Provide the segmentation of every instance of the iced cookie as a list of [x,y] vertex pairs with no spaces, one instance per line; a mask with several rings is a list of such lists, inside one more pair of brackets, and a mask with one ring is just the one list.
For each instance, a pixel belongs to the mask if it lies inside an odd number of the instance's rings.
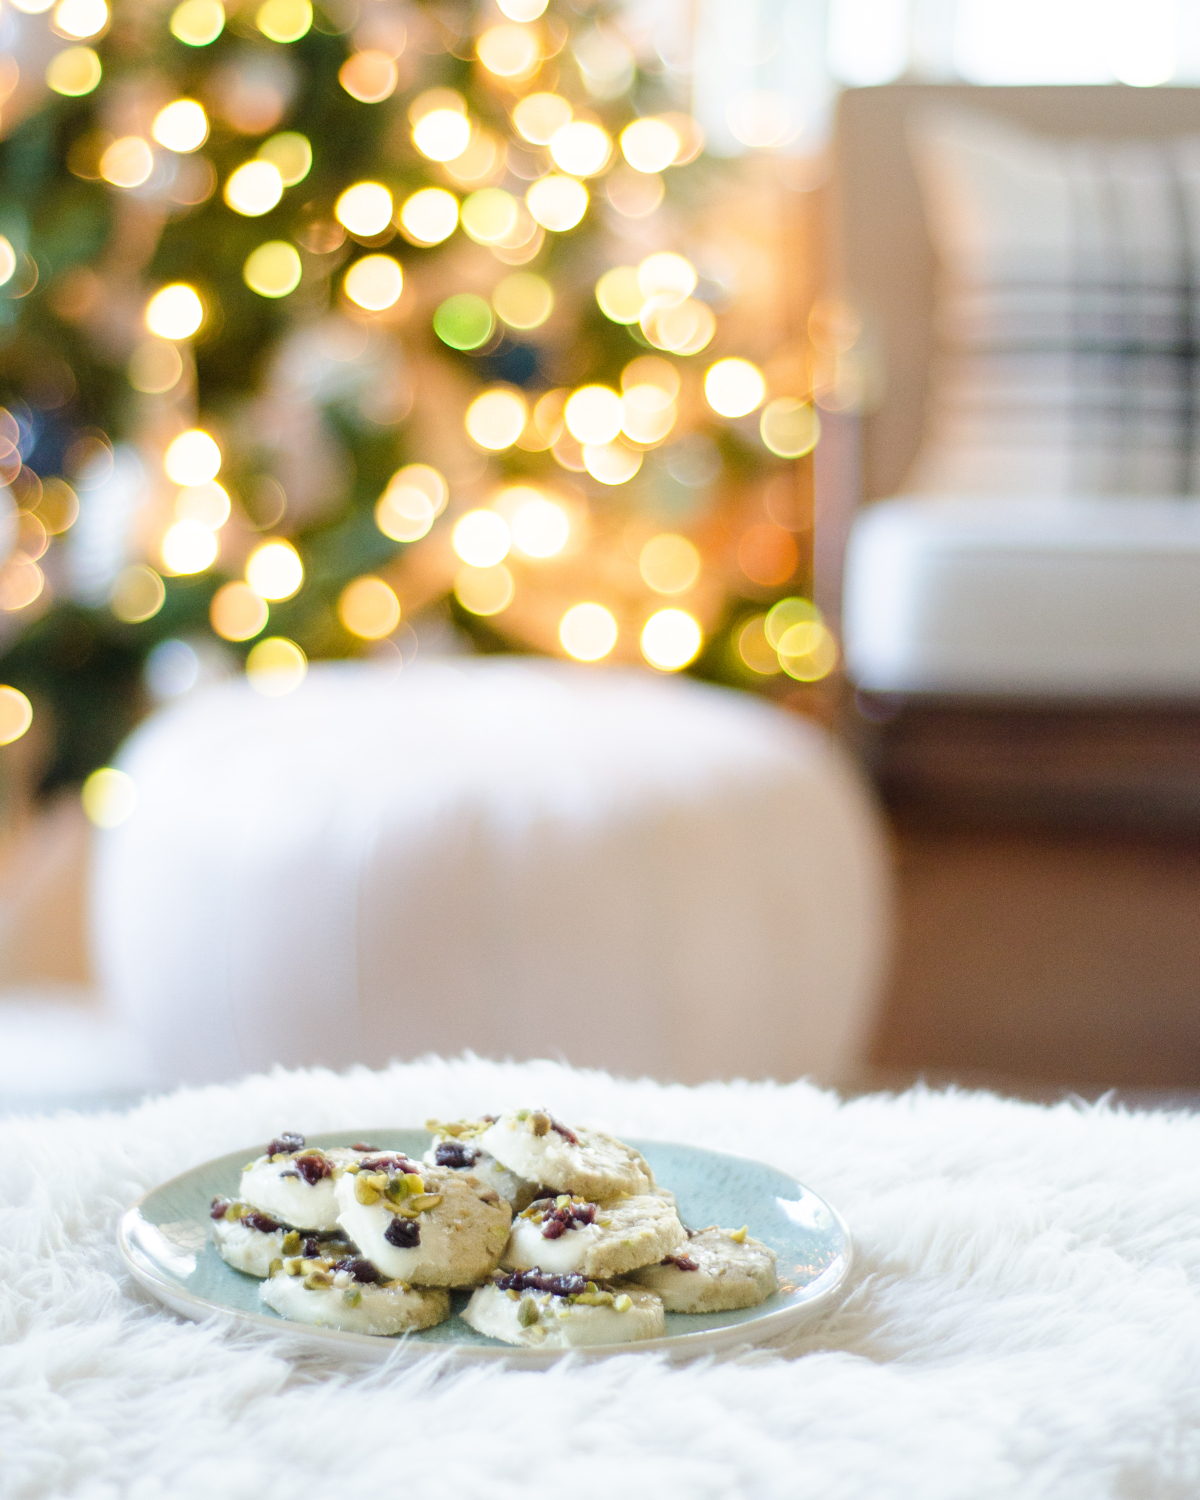
[[336,1258],[353,1252],[353,1246],[338,1235],[301,1233],[242,1202],[218,1197],[213,1200],[210,1211],[212,1238],[220,1255],[232,1267],[249,1275],[264,1278],[270,1274],[271,1262],[283,1256],[322,1256]]
[[329,1149],[306,1148],[303,1135],[287,1132],[271,1142],[265,1154],[243,1169],[238,1197],[260,1211],[302,1230],[334,1232],[338,1229],[334,1179],[336,1169],[360,1160],[370,1148],[362,1147]]
[[493,1188],[516,1212],[526,1207],[538,1193],[537,1184],[527,1181],[504,1167],[478,1144],[477,1137],[495,1121],[493,1116],[474,1121],[447,1122],[427,1121],[425,1127],[435,1135],[433,1144],[423,1159],[424,1165],[471,1173],[486,1186]]
[[577,1272],[592,1278],[610,1278],[658,1261],[686,1243],[686,1233],[671,1202],[649,1195],[633,1196],[602,1205],[565,1194],[538,1199],[514,1219],[509,1240],[500,1262],[507,1269],[539,1268],[550,1273]]
[[640,1154],[614,1137],[599,1131],[568,1128],[543,1110],[506,1111],[478,1137],[478,1144],[512,1173],[560,1193],[572,1193],[597,1202],[623,1195],[646,1193],[652,1182],[651,1172]]
[[777,1290],[774,1250],[747,1235],[745,1228],[733,1232],[713,1227],[692,1233],[682,1251],[632,1273],[630,1280],[660,1296],[667,1311],[683,1313],[705,1313],[757,1306]]
[[478,1283],[495,1267],[508,1238],[512,1208],[493,1190],[469,1175],[442,1168],[428,1168],[400,1154],[368,1158],[339,1174],[336,1187],[340,1226],[385,1275],[424,1286],[469,1286]]
[[395,1280],[386,1280],[372,1263],[358,1256],[339,1259],[291,1259],[283,1261],[261,1288],[261,1300],[284,1318],[299,1322],[361,1333],[386,1336],[431,1327],[449,1316],[449,1293],[439,1289],[416,1289]]
[[626,1343],[661,1336],[666,1328],[661,1299],[643,1289],[618,1284],[604,1288],[580,1275],[549,1275],[535,1268],[497,1276],[474,1292],[461,1317],[476,1331],[511,1344],[549,1349]]

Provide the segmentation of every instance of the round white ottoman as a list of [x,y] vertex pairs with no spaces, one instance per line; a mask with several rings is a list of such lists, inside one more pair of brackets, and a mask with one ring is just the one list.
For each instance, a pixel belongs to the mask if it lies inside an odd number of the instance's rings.
[[429,1053],[540,1057],[681,1081],[731,1076],[838,1079],[854,1069],[874,1018],[886,946],[889,886],[884,832],[868,791],[842,751],[815,727],[744,695],[681,680],[508,657],[416,664],[397,674],[365,664],[319,665],[290,697],[263,699],[240,680],[209,689],[144,724],[119,759],[139,789],[134,815],[97,838],[92,907],[94,951],[102,985],[120,1020],[144,1037],[164,1082],[216,1080],[274,1065],[379,1063]]

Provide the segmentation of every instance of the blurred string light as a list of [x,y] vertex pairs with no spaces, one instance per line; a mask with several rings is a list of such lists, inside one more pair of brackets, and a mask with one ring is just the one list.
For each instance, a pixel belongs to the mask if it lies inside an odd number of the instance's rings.
[[45,586],[45,576],[35,561],[17,554],[10,559],[0,572],[0,609],[12,613],[27,608],[42,596]]
[[563,414],[568,431],[582,444],[609,444],[621,431],[623,416],[622,398],[610,388],[602,385],[589,385],[576,390],[566,401]]
[[198,47],[209,45],[219,37],[224,29],[226,17],[223,5],[217,0],[185,0],[172,11],[169,25],[172,34],[180,41],[189,46]]
[[126,136],[113,141],[102,153],[99,164],[100,176],[107,182],[122,189],[131,189],[141,186],[150,178],[154,165],[153,153],[146,141],[139,136]]
[[105,0],[60,0],[53,13],[53,27],[59,34],[73,39],[84,40],[98,36],[108,25],[109,11]]
[[498,9],[510,20],[527,23],[540,17],[547,8],[548,0],[497,0]]
[[418,540],[429,532],[437,515],[445,508],[448,498],[448,487],[440,472],[428,465],[414,464],[403,467],[395,473],[376,505],[375,518],[378,529],[393,540],[408,543]]
[[512,115],[514,124],[520,135],[532,144],[548,145],[557,133],[571,121],[573,112],[568,101],[556,94],[545,92],[525,96],[514,107]]
[[820,437],[820,423],[818,414],[812,404],[788,396],[771,401],[763,410],[760,420],[760,436],[764,446],[780,457],[791,459],[803,456],[814,449]]
[[309,0],[266,0],[256,11],[255,23],[264,36],[277,43],[288,44],[298,41],[311,29],[313,21],[313,8]]
[[536,223],[553,232],[565,232],[575,227],[583,218],[588,206],[589,198],[587,188],[573,177],[551,174],[534,183],[527,192],[525,200],[529,212]]
[[500,78],[518,80],[528,77],[541,62],[541,49],[537,33],[522,25],[501,24],[487,29],[476,40],[476,52],[479,60],[487,70]]
[[764,623],[764,635],[776,652],[781,669],[796,680],[808,682],[820,680],[829,675],[837,665],[839,655],[836,640],[825,624],[820,611],[811,601],[800,597],[789,597],[777,602],[767,614]]
[[637,171],[648,174],[661,172],[675,160],[680,148],[679,136],[669,124],[659,119],[645,118],[634,121],[622,131],[620,138],[621,150],[627,162]]
[[447,89],[428,90],[415,99],[408,110],[414,145],[428,159],[439,162],[449,162],[462,155],[471,140],[471,127],[465,100],[455,91]]
[[507,608],[515,595],[515,587],[511,572],[501,563],[485,567],[467,564],[458,570],[454,582],[454,594],[460,605],[468,612],[482,616],[496,615]]
[[9,685],[0,685],[0,746],[12,743],[24,735],[33,722],[33,710],[29,698],[18,689]]
[[144,564],[130,564],[117,575],[110,593],[110,607],[115,617],[124,623],[137,624],[153,618],[161,609],[166,597],[166,591],[161,577],[154,569]]
[[127,378],[134,389],[147,394],[160,394],[175,388],[183,373],[183,360],[174,345],[160,336],[144,341],[134,348],[127,369]]
[[164,107],[154,118],[151,133],[154,140],[164,147],[177,153],[190,153],[198,149],[207,139],[209,128],[208,118],[201,104],[194,100],[181,98]]
[[300,589],[304,578],[303,564],[295,548],[287,540],[273,539],[262,544],[253,551],[247,561],[245,569],[245,579],[250,588],[266,600],[274,602],[289,598]]
[[334,213],[338,221],[353,235],[367,239],[378,237],[390,226],[393,212],[393,199],[387,188],[377,182],[363,181],[355,184],[343,191],[335,202]]
[[536,329],[546,322],[554,308],[554,295],[552,287],[542,276],[532,273],[514,273],[502,279],[492,291],[492,305],[498,317],[510,327],[525,331]]
[[669,608],[658,611],[648,619],[642,631],[640,643],[643,656],[652,665],[663,671],[678,671],[688,665],[699,653],[703,638],[699,622],[686,611]]
[[644,581],[653,591],[667,595],[683,592],[691,588],[698,579],[701,569],[700,553],[693,543],[683,536],[673,533],[664,533],[650,539],[644,545],[639,556],[639,570]]
[[485,188],[470,194],[462,204],[461,213],[462,226],[468,235],[478,243],[491,244],[501,241],[515,229],[518,216],[518,204],[511,194],[499,188]]
[[197,521],[212,531],[218,531],[229,519],[232,509],[230,498],[225,488],[214,480],[202,485],[182,488],[176,498],[175,513],[177,518]]
[[269,241],[256,248],[246,260],[243,270],[244,280],[251,289],[263,297],[276,299],[289,295],[299,285],[302,275],[302,265],[299,254],[291,244],[283,241]]
[[461,560],[476,568],[488,568],[502,561],[509,553],[511,542],[510,530],[503,517],[493,511],[478,509],[466,513],[456,524],[452,537],[452,547]]
[[17,263],[16,254],[11,243],[6,236],[0,235],[0,285],[5,285],[10,281],[16,269]]
[[442,342],[455,349],[468,350],[478,348],[487,342],[493,332],[494,324],[491,307],[482,297],[471,293],[459,293],[447,299],[437,307],[433,317],[433,329]]
[[564,509],[531,486],[511,486],[499,496],[496,503],[509,513],[512,542],[517,551],[530,558],[542,559],[556,555],[566,546],[570,533],[570,521]]
[[426,188],[418,191],[406,199],[400,211],[399,219],[401,230],[412,243],[422,246],[431,246],[442,242],[450,236],[457,227],[459,219],[459,206],[457,198],[447,190],[439,188]]
[[468,434],[478,446],[489,451],[501,451],[513,445],[524,429],[527,418],[526,402],[520,393],[508,387],[497,387],[486,391],[476,398],[467,409],[465,423]]
[[248,654],[245,667],[246,676],[252,689],[263,696],[271,698],[285,696],[301,686],[307,671],[307,657],[299,645],[284,636],[266,637],[255,645]]
[[601,173],[607,164],[612,150],[611,138],[603,128],[592,122],[584,120],[573,120],[556,131],[549,143],[551,155],[559,168],[574,177],[586,177]]
[[353,263],[345,275],[343,286],[347,297],[356,305],[366,311],[381,312],[393,306],[399,299],[403,290],[403,271],[399,263],[392,257],[381,254],[364,256]]
[[385,52],[369,49],[353,53],[342,65],[338,75],[342,88],[359,102],[374,104],[384,101],[394,93],[399,80],[399,72],[394,60]]
[[741,417],[756,409],[764,398],[766,386],[763,375],[754,364],[742,358],[732,357],[720,360],[710,367],[706,374],[704,385],[705,397],[712,409],[720,415],[731,418]]
[[224,639],[235,642],[248,640],[261,633],[269,619],[269,608],[262,596],[245,583],[237,580],[227,583],[217,590],[210,603],[209,616],[214,631]]
[[603,443],[586,443],[582,445],[582,455],[585,468],[594,479],[608,486],[618,486],[628,482],[640,471],[643,456],[639,450],[628,446],[619,439]]
[[188,575],[203,572],[215,561],[218,550],[218,540],[213,531],[196,519],[184,519],[175,522],[166,532],[161,543],[161,558],[167,570],[177,575]]
[[112,767],[103,767],[91,773],[84,782],[81,791],[81,800],[85,814],[93,825],[102,829],[114,829],[133,815],[137,804],[137,789],[133,780],[127,773]]
[[307,176],[312,166],[312,149],[308,138],[299,132],[284,131],[270,137],[258,148],[257,157],[275,167],[285,188],[294,186]]
[[351,633],[367,640],[380,640],[391,634],[399,625],[401,617],[401,606],[396,594],[386,582],[378,577],[367,575],[353,580],[343,590],[338,601],[338,615],[344,627]]
[[585,601],[573,606],[564,613],[559,623],[559,640],[566,653],[577,660],[589,662],[599,661],[611,653],[618,639],[618,627],[615,618],[607,608],[595,602]]
[[228,206],[243,216],[256,217],[264,215],[278,204],[284,191],[284,184],[278,168],[270,161],[256,158],[237,167],[225,183],[224,198]]
[[765,631],[766,614],[759,614],[746,621],[739,631],[737,637],[737,651],[742,662],[752,671],[763,676],[777,675],[781,669],[777,651],[767,638]]
[[51,90],[66,97],[80,97],[91,93],[99,85],[102,75],[102,66],[96,51],[84,45],[65,49],[52,57],[46,69],[45,80]]
[[164,340],[181,341],[192,337],[201,327],[204,317],[204,306],[196,290],[186,283],[174,283],[162,288],[147,303],[144,320],[149,332]]
[[202,429],[192,429],[176,437],[169,446],[164,457],[164,468],[169,478],[179,486],[202,485],[215,478],[220,469],[222,460],[221,450],[211,435]]

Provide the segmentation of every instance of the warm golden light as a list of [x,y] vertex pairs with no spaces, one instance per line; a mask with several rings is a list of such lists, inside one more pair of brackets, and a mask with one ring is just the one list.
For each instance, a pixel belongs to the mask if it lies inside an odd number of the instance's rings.
[[563,415],[568,431],[582,444],[606,444],[616,438],[621,429],[623,412],[621,398],[607,386],[589,385],[576,390],[566,402]]
[[15,272],[17,262],[15,252],[11,243],[6,236],[0,235],[0,285],[6,285]]
[[672,163],[679,151],[680,141],[674,129],[664,121],[652,118],[635,120],[623,130],[620,137],[621,148],[627,162],[637,171],[648,174],[660,172]]
[[623,216],[636,219],[647,217],[659,207],[665,195],[665,183],[661,175],[654,173],[640,173],[626,164],[619,167],[608,175],[605,184],[605,193],[613,208]]
[[627,387],[622,398],[622,430],[632,441],[645,445],[657,443],[669,434],[674,424],[676,413],[675,403],[671,395],[657,384],[645,383]]
[[85,815],[94,826],[103,829],[111,829],[126,821],[134,812],[137,802],[137,788],[131,777],[116,768],[104,767],[93,772],[84,781],[81,791],[81,799]]
[[477,509],[464,514],[453,529],[452,542],[454,550],[462,561],[480,569],[488,568],[502,561],[508,554],[511,543],[509,527],[501,516],[493,511]]
[[279,169],[272,163],[261,158],[249,161],[238,167],[227,180],[224,191],[224,198],[227,205],[243,216],[254,217],[263,215],[276,206],[282,197],[284,186]]
[[565,546],[570,534],[570,521],[564,509],[529,486],[513,486],[502,492],[497,503],[508,507],[513,545],[525,556],[540,559],[556,555]]
[[800,457],[812,451],[820,437],[820,422],[817,412],[811,404],[788,396],[771,401],[764,409],[760,418],[760,436],[765,446],[778,456],[790,459]]
[[496,387],[483,393],[473,401],[466,412],[465,423],[468,434],[480,447],[492,451],[500,451],[511,446],[521,434],[527,420],[527,408],[524,398],[516,391],[506,387]]
[[173,389],[183,374],[183,360],[174,345],[161,337],[156,337],[144,341],[135,347],[128,363],[127,378],[134,389],[147,394],[158,394]]
[[69,530],[79,516],[79,500],[73,489],[62,479],[49,477],[43,482],[42,493],[36,509],[37,516],[49,535],[57,535]]
[[302,649],[294,642],[284,637],[265,638],[253,647],[247,657],[245,671],[249,684],[253,690],[266,697],[282,697],[297,689],[302,683],[307,671],[307,659]]
[[670,608],[659,611],[650,617],[643,629],[640,642],[643,655],[650,664],[664,671],[677,671],[688,665],[699,653],[703,638],[699,622],[686,611]]
[[526,205],[533,219],[544,228],[556,232],[565,232],[576,226],[582,219],[588,206],[588,193],[583,184],[568,176],[550,175],[534,183],[526,194]]
[[652,298],[643,309],[639,323],[648,341],[656,347],[681,355],[693,355],[707,346],[716,332],[716,318],[707,304],[689,297],[678,303],[671,294]]
[[642,462],[642,453],[617,440],[603,444],[584,444],[582,448],[583,463],[588,473],[599,482],[614,487],[630,481],[639,472]]
[[748,578],[764,587],[775,587],[786,582],[795,572],[800,560],[799,548],[790,532],[775,524],[766,522],[747,527],[738,539],[737,558],[739,565]]
[[7,745],[20,738],[29,728],[33,719],[32,705],[26,695],[18,689],[9,685],[0,685],[0,745]]
[[292,245],[283,241],[269,241],[256,248],[246,260],[243,270],[244,280],[251,289],[263,297],[275,299],[289,295],[300,283],[302,272],[300,256]]
[[202,106],[194,100],[182,98],[164,107],[155,117],[151,132],[154,140],[166,148],[178,153],[189,153],[199,148],[208,137],[208,119]]
[[775,675],[781,670],[777,653],[764,633],[765,615],[760,614],[753,617],[742,626],[737,638],[737,648],[740,659],[751,671],[763,676]]
[[484,31],[475,42],[478,59],[488,71],[501,78],[523,78],[533,71],[541,60],[541,51],[537,32],[520,25],[501,24]]
[[621,375],[622,392],[630,392],[634,387],[650,385],[657,388],[673,401],[678,397],[681,385],[680,377],[676,367],[666,360],[654,355],[636,357],[625,366]]
[[338,76],[342,88],[359,102],[378,103],[390,97],[396,88],[400,74],[394,61],[386,52],[368,49],[351,54],[341,66]]
[[257,154],[259,159],[266,161],[276,168],[284,185],[292,186],[303,180],[309,173],[312,163],[311,145],[307,137],[298,132],[286,131],[272,136],[261,145]]
[[235,642],[248,640],[259,634],[266,626],[269,616],[268,606],[264,599],[244,582],[232,581],[218,589],[210,602],[209,617],[213,630],[224,639]]
[[704,385],[705,397],[712,409],[720,415],[730,418],[741,417],[754,410],[762,402],[766,389],[764,377],[759,369],[749,361],[739,358],[727,358],[718,361],[707,370]]
[[335,216],[351,234],[364,238],[372,238],[382,233],[390,225],[393,209],[393,200],[387,188],[377,182],[360,182],[345,190],[337,199],[334,208]]
[[372,576],[362,576],[349,583],[341,593],[338,604],[338,616],[348,632],[367,640],[379,640],[391,634],[401,622],[401,606],[395,593],[383,579]]
[[295,548],[287,541],[276,539],[262,544],[252,552],[246,564],[245,579],[250,588],[268,601],[279,601],[290,597],[298,591],[304,580],[303,564]]
[[154,569],[144,564],[133,564],[124,568],[117,576],[110,594],[110,607],[115,617],[125,623],[135,624],[144,622],[157,614],[165,601],[166,591],[161,577]]
[[697,284],[698,278],[694,267],[686,258],[673,252],[657,252],[643,259],[637,269],[638,283],[645,299],[660,298],[670,298],[679,302],[690,296]]
[[81,97],[93,91],[98,85],[102,76],[102,67],[98,55],[91,48],[80,46],[65,49],[54,56],[47,66],[45,77],[48,87],[55,92],[66,97]]
[[164,536],[161,545],[162,562],[170,572],[179,575],[192,575],[206,570],[216,558],[218,549],[217,538],[211,530],[197,520],[180,520],[171,526]]
[[550,284],[541,276],[531,273],[514,273],[502,279],[492,293],[492,305],[500,319],[511,327],[523,330],[530,330],[541,326],[549,317],[554,305],[554,295]]
[[28,607],[41,596],[45,587],[45,576],[36,562],[17,554],[10,559],[0,572],[0,609],[9,612],[15,612]]
[[211,531],[217,531],[228,521],[232,508],[228,492],[217,481],[210,481],[206,484],[182,488],[176,498],[175,507],[176,519],[197,521]]
[[444,164],[447,172],[458,185],[467,188],[486,185],[495,179],[502,156],[502,145],[490,131],[477,127],[473,127],[466,148],[456,157]]
[[442,242],[453,233],[458,224],[459,212],[458,200],[451,192],[439,188],[425,188],[411,195],[402,206],[400,213],[400,225],[407,238],[417,245],[428,246]]
[[220,469],[222,460],[221,450],[210,434],[201,429],[191,429],[176,437],[166,450],[164,468],[169,478],[180,487],[204,484],[215,478]]
[[829,675],[837,665],[839,655],[836,639],[820,619],[793,624],[782,636],[777,649],[779,662],[784,672],[795,680],[806,682],[818,681]]
[[170,30],[179,41],[194,47],[209,45],[218,38],[225,26],[225,12],[220,0],[185,0],[171,13]]
[[522,137],[533,144],[546,145],[572,119],[572,109],[567,100],[549,91],[527,95],[515,105],[512,114],[514,124]]
[[561,170],[575,177],[591,176],[601,172],[607,163],[612,149],[611,139],[603,128],[589,121],[573,120],[556,132],[549,144],[552,157]]
[[518,22],[529,22],[538,18],[546,11],[548,0],[497,0],[498,8],[509,19]]
[[771,647],[777,651],[784,636],[793,626],[821,621],[821,613],[811,601],[800,597],[788,597],[777,602],[768,612],[764,621],[764,633]]
[[444,478],[437,470],[427,465],[414,464],[403,467],[393,475],[387,489],[377,502],[375,514],[377,525],[384,534],[397,541],[412,542],[428,533],[436,516],[445,508],[448,498],[448,487]]
[[611,652],[618,638],[617,622],[610,611],[598,603],[582,602],[567,610],[560,621],[559,638],[564,650],[575,659],[588,662],[600,660]]
[[50,9],[55,0],[12,0],[12,8],[26,14],[41,14]]
[[153,170],[154,162],[153,154],[148,144],[139,136],[128,136],[117,139],[109,145],[100,158],[99,169],[101,177],[112,185],[126,189],[138,187],[148,180]]
[[164,287],[150,299],[145,312],[145,325],[151,333],[164,340],[180,341],[188,339],[198,331],[204,319],[203,303],[195,289],[186,283],[175,283]]
[[380,312],[392,306],[398,301],[403,289],[403,273],[400,264],[390,256],[379,254],[362,257],[351,265],[344,278],[343,285],[346,295],[353,303],[367,311]]
[[514,596],[515,588],[511,574],[502,563],[486,568],[464,565],[456,575],[454,585],[455,597],[463,608],[476,615],[487,616],[499,613],[508,606]]
[[511,232],[517,223],[518,204],[511,194],[499,188],[485,188],[470,194],[462,204],[461,217],[463,227],[467,234],[478,243],[489,244],[502,240]]
[[266,0],[258,9],[255,17],[258,28],[269,40],[284,44],[295,42],[308,33],[312,26],[313,12],[310,0]]
[[54,11],[53,26],[64,36],[81,40],[97,36],[108,25],[109,13],[105,0],[61,0]]
[[452,161],[466,150],[471,134],[470,122],[465,114],[450,108],[439,108],[421,117],[415,124],[412,131],[412,139],[418,150],[429,159],[441,162]]
[[639,557],[639,570],[647,586],[656,592],[668,595],[686,591],[694,585],[700,575],[701,559],[698,549],[686,537],[673,533],[663,533],[649,540],[643,547]]
[[647,300],[639,281],[637,270],[631,267],[620,266],[611,269],[602,275],[595,285],[595,294],[597,302],[605,316],[615,323],[627,325],[638,321]]

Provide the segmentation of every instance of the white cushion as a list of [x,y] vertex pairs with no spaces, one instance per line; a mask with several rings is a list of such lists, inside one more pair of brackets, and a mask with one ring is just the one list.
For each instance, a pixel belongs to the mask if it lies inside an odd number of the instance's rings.
[[849,543],[843,611],[844,650],[848,672],[861,688],[884,693],[1008,694],[1095,698],[1200,697],[1200,503],[1157,499],[993,500],[907,497],[874,504],[857,517]]
[[818,728],[743,695],[641,673],[498,659],[412,666],[396,677],[370,666],[319,666],[292,696],[270,701],[234,681],[146,722],[121,755],[140,797],[132,818],[98,838],[93,889],[94,945],[104,989],[121,1016],[148,1040],[163,1077],[206,1081],[280,1063],[342,1065],[470,1048],[490,1057],[561,1055],[576,1063],[669,1077],[843,1075],[858,1062],[877,1002],[886,933],[887,887],[883,836],[871,800],[847,759]]

